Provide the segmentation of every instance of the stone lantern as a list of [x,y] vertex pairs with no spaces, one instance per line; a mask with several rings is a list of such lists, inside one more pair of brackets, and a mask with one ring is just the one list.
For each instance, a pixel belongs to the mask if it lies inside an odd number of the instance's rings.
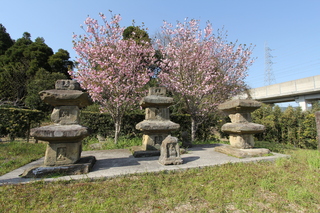
[[[218,108],[230,117],[232,123],[227,123],[222,126],[221,130],[229,135],[229,139],[231,147],[217,147],[215,151],[219,150],[222,152],[226,152],[226,149],[228,149],[229,153],[226,154],[233,154],[231,152],[238,153],[239,157],[253,156],[267,154],[270,152],[268,149],[252,149],[254,146],[254,134],[263,132],[265,130],[265,126],[260,124],[252,123],[251,113],[257,109],[261,107],[261,103],[257,101],[248,99],[243,100],[237,99],[239,100],[231,100],[219,105]],[[222,148],[225,151],[221,151]]]
[[169,111],[168,107],[173,104],[173,98],[164,96],[166,95],[166,89],[163,87],[153,87],[149,88],[149,92],[148,96],[144,97],[140,102],[141,107],[145,110],[146,115],[145,116],[145,120],[141,122],[136,125],[136,129],[143,131],[143,135],[142,150],[160,150],[161,145],[163,140],[171,133],[169,132],[176,130],[180,128],[180,125],[171,121],[170,120]]
[[[32,129],[30,135],[34,137],[37,140],[48,141],[44,162],[44,167],[51,167],[50,169],[43,169],[42,174],[50,171],[62,172],[64,173],[75,174],[77,169],[74,165],[70,167],[72,171],[68,171],[67,165],[71,165],[79,162],[80,160],[82,149],[82,139],[89,135],[89,131],[87,127],[79,125],[80,109],[92,103],[88,93],[82,91],[78,82],[71,80],[58,80],[55,84],[55,89],[42,91],[39,93],[42,100],[55,107],[51,115],[51,121],[55,124]],[[88,168],[83,170],[83,165],[80,165],[81,169],[80,173],[88,173]],[[38,168],[30,173],[35,173],[41,169]],[[91,156],[91,162],[95,162],[95,158]],[[66,169],[63,171],[61,170],[62,166]],[[56,167],[56,170],[52,167]]]

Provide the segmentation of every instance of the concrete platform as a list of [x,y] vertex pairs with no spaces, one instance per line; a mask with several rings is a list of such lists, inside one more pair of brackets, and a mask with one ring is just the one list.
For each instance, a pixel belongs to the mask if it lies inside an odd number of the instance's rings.
[[18,177],[28,168],[43,163],[44,158],[42,158],[4,175],[0,177],[0,185],[7,184],[12,184],[25,183],[42,180],[45,181],[72,180],[91,178],[89,179],[110,178],[124,175],[151,172],[158,172],[166,170],[168,171],[173,170],[181,170],[185,169],[219,165],[229,163],[242,163],[262,161],[273,161],[278,158],[289,157],[288,155],[273,153],[274,156],[243,158],[238,158],[214,151],[214,148],[218,146],[225,146],[222,144],[211,144],[209,145],[198,145],[188,149],[187,153],[182,155],[183,164],[179,165],[163,165],[158,162],[159,157],[157,156],[140,158],[135,158],[129,150],[125,149],[110,150],[88,151],[82,152],[82,157],[89,156],[95,156],[96,160],[97,160],[91,171],[87,174],[79,175],[72,175],[53,178],[46,178],[42,179],[38,178],[24,178]]

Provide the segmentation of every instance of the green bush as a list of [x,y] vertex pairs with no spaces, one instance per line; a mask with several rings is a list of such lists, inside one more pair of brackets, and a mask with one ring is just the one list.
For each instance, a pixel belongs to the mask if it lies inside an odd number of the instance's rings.
[[[97,135],[101,135],[105,137],[107,136],[112,137],[114,136],[114,123],[110,114],[106,113],[83,111],[81,114],[81,124],[90,128],[92,134]],[[122,135],[129,137],[134,137],[139,134],[141,134],[141,132],[140,131],[135,129],[135,125],[141,121],[144,120],[144,114],[138,113],[134,113],[130,114],[125,114],[124,116],[122,125],[121,130]]]
[[[110,114],[91,111],[82,111],[81,116],[81,124],[90,128],[93,135],[101,135],[105,137],[114,137],[114,123]],[[142,132],[135,128],[136,124],[137,124],[145,119],[145,115],[144,112],[136,111],[135,112],[126,114],[124,115],[123,122],[121,128],[121,135],[129,138],[133,138],[137,136],[142,136]],[[211,114],[208,119],[199,126],[197,133],[197,139],[206,141],[214,139],[212,132],[213,128],[219,131],[221,126],[224,122],[224,118],[219,114]],[[170,134],[179,137],[181,136],[181,132],[185,131],[190,132],[191,122],[190,115],[186,114],[173,114],[170,116],[170,120],[176,123],[180,124],[180,128]]]
[[11,141],[13,141],[16,137],[20,137],[29,139],[29,135],[30,129],[38,125],[44,118],[44,113],[40,111],[36,110],[32,110],[15,108],[12,107],[8,108],[0,107],[0,135],[3,136],[9,136]]
[[81,125],[85,126],[90,128],[91,132],[91,133],[96,135],[98,134],[104,136],[108,135],[112,132],[114,128],[112,119],[110,115],[106,113],[105,113],[82,111],[80,119],[81,121]]
[[263,104],[261,108],[253,112],[252,115],[253,122],[265,125],[267,130],[264,133],[256,134],[256,137],[260,140],[293,145],[300,148],[309,148],[313,149],[317,148],[316,129],[315,117],[314,112],[319,108],[315,107],[310,111],[302,111],[300,107],[296,108],[290,106],[283,111],[282,112],[279,106],[272,106]]

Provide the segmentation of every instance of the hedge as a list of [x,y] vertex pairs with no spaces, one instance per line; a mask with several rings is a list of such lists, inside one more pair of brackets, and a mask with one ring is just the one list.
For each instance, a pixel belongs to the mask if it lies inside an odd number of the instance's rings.
[[[92,112],[84,111],[82,112],[81,113],[81,125],[85,126],[90,128],[92,134],[96,135],[109,136],[113,137],[114,135],[114,123],[112,118],[110,114],[104,113]],[[139,131],[135,129],[136,121],[141,122],[144,118],[144,114],[126,114],[123,119],[123,121],[121,129],[121,133],[122,135],[131,136],[135,136],[140,133]]]
[[[261,140],[278,143],[291,144],[297,147],[314,149],[317,148],[317,141],[316,126],[314,112],[320,108],[316,107],[311,111],[303,111],[299,108],[288,107],[284,112],[277,106],[273,107],[269,105],[264,105],[260,108],[252,113],[253,122],[266,125],[266,132],[255,135],[257,140]],[[18,137],[29,139],[29,129],[40,125],[40,122],[44,120],[45,116],[43,112],[36,110],[32,110],[9,107],[0,107],[0,136],[9,136],[11,141]],[[93,135],[101,135],[109,137],[114,137],[114,124],[111,115],[104,113],[81,111],[81,124],[90,128]],[[215,134],[224,134],[220,132],[221,127],[224,123],[228,122],[228,118],[219,113],[209,115],[207,120],[200,125],[196,135],[197,139],[202,141],[218,139]],[[143,135],[140,130],[135,129],[136,124],[144,120],[145,116],[143,112],[135,112],[124,115],[123,122],[121,129],[121,135],[125,136],[129,138]],[[171,133],[173,135],[180,138],[182,132],[186,131],[190,133],[191,122],[190,115],[186,114],[172,114],[170,117],[171,121],[180,124],[180,129]]]
[[[104,113],[93,112],[85,111],[81,111],[81,125],[89,127],[91,130],[93,135],[101,135],[105,137],[114,137],[114,123],[110,114]],[[142,136],[142,132],[134,128],[137,124],[145,119],[145,114],[143,113],[136,112],[124,115],[123,121],[121,129],[121,134],[127,137],[131,137]],[[212,133],[214,128],[219,130],[223,122],[217,113],[209,116],[209,119],[200,125],[196,136],[198,140],[210,140],[215,139]],[[179,137],[184,130],[190,133],[191,124],[191,120],[190,115],[186,114],[173,114],[170,116],[170,120],[176,123],[180,124],[180,128],[170,134]]]
[[44,113],[40,111],[36,110],[23,109],[10,107],[8,108],[4,107],[0,107],[0,136],[9,136],[10,140],[12,141],[17,137],[27,138],[27,141],[29,141],[29,137],[30,129],[36,126],[39,126],[41,121],[45,118]]
[[[2,119],[0,121],[0,136],[9,136],[12,142],[17,137],[27,138],[29,140],[30,129],[40,125],[40,122],[45,119],[45,115],[42,111],[16,108],[11,107],[9,108],[0,107],[0,115]],[[114,123],[110,114],[85,111],[81,111],[81,125],[89,127],[93,135],[98,135],[113,137],[114,135]],[[130,138],[138,136],[142,136],[142,132],[135,128],[136,124],[144,120],[146,114],[138,112],[133,113],[125,114],[123,120],[121,131],[122,135]],[[208,120],[200,125],[197,134],[197,139],[202,140],[209,140],[213,139],[212,131],[219,123],[216,115],[211,115]],[[191,122],[190,115],[186,114],[174,114],[170,116],[172,122],[180,124],[180,128],[172,133],[172,135],[179,137],[184,130],[190,133]],[[215,129],[220,129],[219,127]]]

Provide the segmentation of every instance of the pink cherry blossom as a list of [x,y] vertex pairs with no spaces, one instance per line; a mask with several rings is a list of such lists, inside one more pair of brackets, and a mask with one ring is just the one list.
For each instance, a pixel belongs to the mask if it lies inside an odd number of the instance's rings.
[[253,62],[250,57],[252,52],[252,47],[243,48],[244,46],[233,43],[227,43],[225,34],[220,30],[216,36],[213,33],[212,25],[208,22],[204,30],[199,29],[200,21],[192,19],[192,20],[185,19],[184,23],[178,22],[174,28],[172,24],[165,22],[163,24],[162,31],[163,35],[170,35],[170,42],[166,45],[162,45],[159,39],[157,42],[157,46],[165,58],[159,63],[161,71],[158,77],[161,84],[166,87],[179,97],[184,103],[186,109],[191,116],[192,126],[192,138],[194,141],[197,126],[207,118],[209,113],[215,112],[217,105],[245,89],[245,84],[244,80],[247,75],[247,69]]
[[154,59],[155,51],[150,44],[146,43],[143,45],[137,44],[133,39],[125,40],[122,39],[124,28],[120,26],[121,15],[112,15],[109,22],[104,14],[99,14],[104,24],[99,26],[98,21],[89,17],[84,22],[87,27],[83,35],[73,35],[74,49],[78,55],[77,62],[78,64],[76,72],[70,72],[73,78],[77,80],[83,88],[88,90],[93,100],[97,102],[101,105],[101,112],[107,112],[111,114],[115,124],[115,144],[117,141],[124,113],[136,106],[138,102],[146,93],[144,86],[150,79],[150,72],[148,68],[149,64],[153,63]]

